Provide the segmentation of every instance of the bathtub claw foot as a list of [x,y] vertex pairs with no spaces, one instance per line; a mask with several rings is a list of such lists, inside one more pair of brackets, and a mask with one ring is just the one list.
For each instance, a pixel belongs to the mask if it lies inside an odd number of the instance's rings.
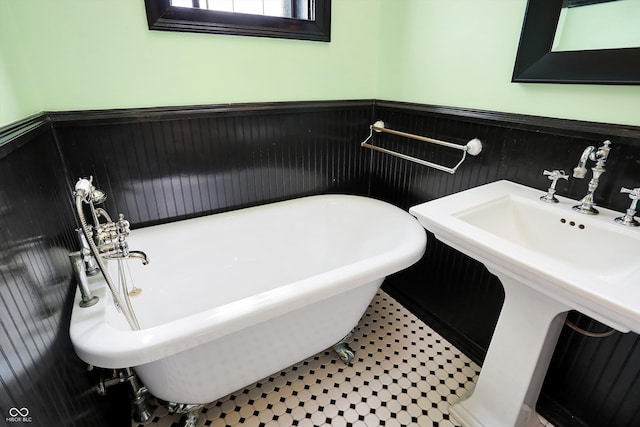
[[178,423],[178,427],[197,427],[200,410],[198,408],[198,410],[191,412],[186,413],[182,415]]
[[357,327],[356,327],[348,334],[332,347],[342,361],[347,365],[351,365],[355,357],[355,351],[349,346],[348,342],[356,331]]
[[199,416],[201,409],[205,406],[202,404],[190,404],[170,402],[165,402],[166,406],[171,413],[175,413],[182,414],[180,419],[178,423],[178,427],[197,427],[198,423]]
[[339,357],[345,364],[350,365],[355,358],[355,352],[351,349],[347,343],[340,343],[342,344],[337,344],[333,346],[333,348]]

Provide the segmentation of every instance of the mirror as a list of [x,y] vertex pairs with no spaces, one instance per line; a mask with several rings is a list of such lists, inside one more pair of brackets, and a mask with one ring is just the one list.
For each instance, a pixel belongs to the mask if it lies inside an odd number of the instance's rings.
[[629,48],[640,47],[640,25],[638,25],[638,17],[640,17],[640,2],[632,0],[589,0],[589,4],[580,3],[576,4],[575,0],[565,0],[560,15],[553,42],[552,51],[564,51]]
[[331,0],[145,0],[148,24],[150,30],[192,32],[282,38],[330,42]]
[[[634,0],[618,0],[614,1],[592,0],[529,0],[525,16],[512,79],[513,82],[536,83],[622,84],[631,85],[640,84],[640,31],[637,24],[613,37],[607,36],[605,44],[602,33],[590,44],[585,34],[597,33],[604,28],[613,28],[621,26],[630,12],[626,7],[638,8],[638,2]],[[578,17],[593,14],[588,8],[600,8],[595,22],[582,22]],[[570,25],[581,28],[574,34],[565,34],[568,19],[578,19],[577,25]],[[571,6],[570,2],[582,7],[575,17],[570,16],[571,7],[563,9],[563,6]],[[623,41],[614,41],[621,33],[625,36]],[[606,13],[601,10],[607,6]]]

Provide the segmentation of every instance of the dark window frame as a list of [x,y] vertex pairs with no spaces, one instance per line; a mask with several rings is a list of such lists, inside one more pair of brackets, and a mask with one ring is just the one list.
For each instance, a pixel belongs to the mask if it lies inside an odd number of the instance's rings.
[[306,20],[226,12],[170,6],[170,0],[145,0],[145,4],[149,29],[154,30],[249,36],[305,40],[330,42],[331,15],[331,0],[315,0],[315,7],[314,20]]

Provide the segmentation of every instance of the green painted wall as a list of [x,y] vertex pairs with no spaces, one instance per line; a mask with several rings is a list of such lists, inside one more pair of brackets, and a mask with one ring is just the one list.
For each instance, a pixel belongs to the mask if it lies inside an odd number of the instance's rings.
[[380,34],[379,79],[376,97],[382,99],[461,107],[621,124],[640,125],[640,86],[620,86],[510,83],[527,0],[382,0]]
[[20,45],[21,36],[18,30],[18,23],[9,7],[9,0],[0,0],[0,126],[4,125],[42,111],[42,107],[38,98],[36,86],[26,67],[26,54]]
[[[12,61],[2,67],[29,71],[36,83],[40,110],[68,110],[275,101],[351,99],[368,99],[376,93],[377,77],[375,44],[380,0],[333,0],[332,43],[276,39],[152,31],[148,31],[143,0],[0,0],[3,14],[8,11],[13,15],[23,37],[0,38],[0,51],[15,56],[16,52],[25,52],[30,61],[24,66]],[[0,125],[20,117],[20,109],[11,113],[0,113]],[[15,99],[3,91],[0,97],[1,104],[15,104]],[[0,89],[8,85],[0,79]]]
[[0,0],[0,126],[42,110],[68,110],[275,101],[375,98],[623,124],[640,125],[640,86],[514,84],[510,80],[527,0],[333,0],[332,43],[148,31],[143,0]]

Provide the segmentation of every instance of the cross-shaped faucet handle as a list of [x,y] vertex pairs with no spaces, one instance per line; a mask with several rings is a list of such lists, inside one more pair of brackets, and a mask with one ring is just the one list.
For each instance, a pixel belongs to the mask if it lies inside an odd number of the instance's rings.
[[632,201],[630,206],[623,217],[615,218],[615,221],[618,223],[629,226],[636,226],[640,225],[640,224],[634,217],[636,211],[636,207],[637,203],[640,198],[640,188],[635,188],[631,189],[622,187],[620,191],[622,193],[627,193]]
[[[558,179],[563,179],[568,180],[569,176],[563,171],[565,170],[554,170],[552,171],[544,170],[542,175],[548,176],[548,179],[553,180],[551,181],[557,182]],[[551,184],[554,185],[556,184]]]
[[554,196],[556,192],[556,184],[559,179],[563,179],[568,180],[569,176],[562,170],[554,170],[552,171],[544,170],[542,175],[548,176],[548,179],[552,181],[550,186],[546,195],[540,197],[540,201],[541,200],[548,203],[558,203],[558,199]]

